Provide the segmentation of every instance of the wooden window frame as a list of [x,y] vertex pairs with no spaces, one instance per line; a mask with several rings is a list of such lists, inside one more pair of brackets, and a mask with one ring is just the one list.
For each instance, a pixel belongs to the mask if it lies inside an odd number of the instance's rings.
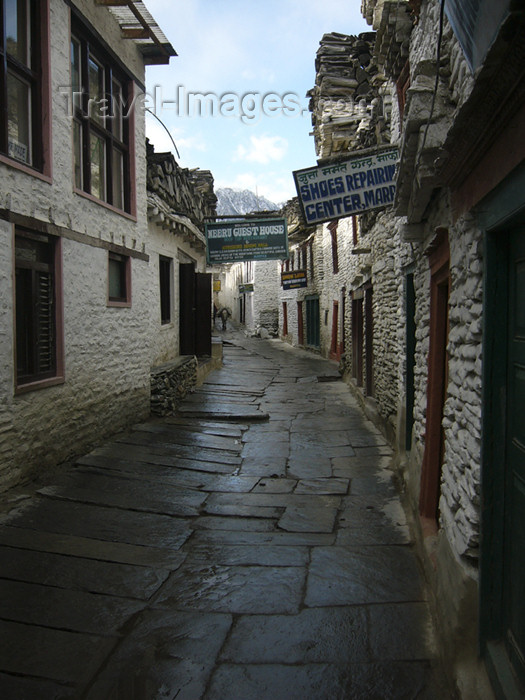
[[[15,395],[60,384],[65,381],[64,358],[63,290],[62,283],[62,243],[61,238],[16,227],[13,233],[13,305],[14,311],[13,318],[14,330],[13,334],[14,342],[14,375]],[[53,316],[53,325],[52,332],[54,337],[52,346],[53,364],[52,368],[44,371],[39,371],[37,367],[38,361],[34,356],[32,361],[33,371],[19,378],[18,365],[18,355],[21,349],[17,347],[19,324],[23,318],[24,322],[29,319],[30,325],[29,334],[31,338],[31,345],[36,349],[38,342],[39,330],[37,320],[32,311],[25,313],[20,304],[20,297],[17,293],[16,273],[20,269],[31,270],[33,274],[31,285],[32,307],[37,303],[36,281],[33,276],[37,272],[48,271],[52,274]],[[47,263],[25,260],[21,256],[17,256],[17,241],[22,239],[38,242],[52,247],[50,254],[51,261]]]
[[410,65],[408,60],[407,60],[400,73],[396,83],[396,88],[400,118],[401,122],[403,119],[406,101],[406,96],[408,89],[410,86]]
[[[108,251],[108,266],[107,289],[107,307],[123,307],[127,308],[131,307],[131,258],[128,256]],[[120,270],[120,288],[124,293],[118,296],[114,295],[110,296],[110,271],[111,261],[118,262]]]
[[[7,9],[4,0],[0,0],[0,162],[51,183],[51,110],[50,63],[49,0],[28,0],[31,15],[29,25],[28,48],[31,58],[28,65],[9,52],[7,44],[6,15]],[[30,105],[28,103],[28,115],[30,134],[29,145],[31,160],[27,162],[9,154],[8,117],[8,75],[27,85]]]
[[334,274],[338,274],[339,270],[338,251],[338,241],[337,237],[338,221],[333,221],[328,224],[328,228],[330,232],[331,236],[332,258],[332,268]]
[[[71,25],[70,50],[72,97],[73,186],[74,191],[114,210],[134,217],[136,213],[134,170],[134,110],[129,107],[133,104],[134,90],[133,80],[120,66],[115,58],[100,45],[76,16],[72,14]],[[103,190],[95,191],[94,180],[96,162],[93,156],[95,139],[100,143],[103,156],[100,168],[103,178]],[[103,94],[92,95],[90,91],[90,65],[100,67]],[[120,156],[122,164],[121,186],[120,195],[116,191],[118,183],[114,159],[116,155]],[[73,44],[79,47],[78,58],[79,64],[74,72]],[[74,85],[74,75],[78,71],[79,85]],[[75,137],[78,133],[78,147]]]
[[165,256],[159,255],[159,279],[160,305],[161,325],[168,325],[172,323],[173,307],[173,259]]
[[425,529],[437,531],[439,516],[440,484],[444,445],[444,433],[442,425],[444,406],[448,389],[448,355],[447,351],[448,333],[448,316],[450,277],[450,255],[447,229],[441,228],[437,231],[436,240],[428,252],[431,277],[430,284],[430,316],[425,437],[425,446],[421,474],[419,510]]

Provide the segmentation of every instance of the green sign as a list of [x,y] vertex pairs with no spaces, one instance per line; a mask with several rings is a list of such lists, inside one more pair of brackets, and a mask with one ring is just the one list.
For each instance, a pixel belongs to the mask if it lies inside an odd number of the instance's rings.
[[239,290],[239,294],[243,294],[251,292],[255,291],[254,290],[254,284],[252,283],[246,283],[244,284],[240,284],[238,290]]
[[207,264],[226,263],[259,260],[284,259],[288,258],[288,244],[286,219],[266,219],[243,221],[227,221],[210,223],[206,223],[207,255]]

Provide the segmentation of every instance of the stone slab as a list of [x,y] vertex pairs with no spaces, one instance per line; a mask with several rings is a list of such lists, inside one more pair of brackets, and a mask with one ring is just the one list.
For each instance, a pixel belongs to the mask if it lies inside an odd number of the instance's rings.
[[258,615],[242,616],[235,621],[233,628],[221,653],[220,660],[234,663],[253,664],[279,664],[285,659],[288,664],[331,663],[345,665],[350,662],[365,662],[370,660],[368,635],[367,612],[364,607],[303,609],[296,615]]
[[209,516],[202,516],[193,520],[191,526],[195,530],[228,530],[246,532],[270,532],[275,531],[275,524],[274,520],[266,518],[246,517],[235,517],[237,516],[225,517],[211,515]]
[[350,480],[342,478],[316,478],[312,479],[305,479],[299,480],[295,489],[295,494],[328,495],[346,495],[349,489]]
[[138,433],[143,432],[154,436],[159,439],[159,443],[168,442],[173,442],[174,444],[183,445],[236,452],[240,451],[240,445],[241,431],[236,431],[235,436],[218,435],[213,432],[207,432],[203,430],[189,430],[181,426],[167,423],[156,423],[152,422],[133,426],[133,430]]
[[122,453],[133,455],[135,453],[146,454],[154,456],[170,456],[202,462],[223,463],[237,466],[240,464],[239,447],[232,451],[220,449],[214,449],[192,445],[180,445],[174,442],[162,442],[157,440],[155,436],[144,433],[135,432],[131,435],[125,436],[115,441],[117,449],[122,449]]
[[[60,554],[36,551],[4,546],[0,548],[3,576],[12,580],[44,584],[58,588],[65,588],[109,595],[127,597],[143,600],[147,600],[167,578],[169,570],[156,567],[135,566]],[[180,565],[184,558],[180,557]]]
[[226,614],[211,614],[149,610],[138,617],[133,629],[111,658],[109,666],[104,669],[86,695],[86,700],[100,700],[105,697],[126,700],[145,700],[175,698],[179,700],[195,700],[202,697],[219,651],[231,626],[231,616]]
[[319,452],[310,454],[306,451],[295,451],[290,457],[288,461],[288,476],[301,480],[300,479],[330,478],[332,475],[332,466],[330,458],[323,453]]
[[406,519],[406,515],[397,496],[395,497],[384,498],[377,494],[368,494],[363,496],[353,495],[344,497],[342,501],[342,511],[339,518],[339,531],[337,537],[337,544],[346,545],[373,544],[409,544],[412,540],[410,530]]
[[255,476],[259,478],[284,478],[286,474],[287,459],[285,456],[279,457],[270,457],[262,459],[252,458],[244,460],[241,470],[241,474],[247,476]]
[[235,614],[278,613],[293,614],[298,612],[304,583],[305,571],[298,567],[240,566],[209,565],[204,563],[199,566],[195,561],[192,566],[184,566],[172,575],[156,596],[154,605],[172,609],[195,610],[210,612],[225,612]]
[[41,532],[20,527],[6,527],[0,526],[0,544],[7,546],[80,557],[85,558],[141,566],[175,569],[182,564],[185,558],[186,554],[168,548],[136,546],[124,543],[109,542],[61,533]]
[[0,618],[16,622],[96,635],[101,634],[107,636],[117,633],[119,628],[132,616],[143,608],[145,602],[80,591],[73,591],[52,586],[0,579]]
[[362,664],[352,664],[348,670],[349,680],[342,697],[354,700],[365,700],[390,698],[394,700],[408,698],[422,700],[438,700],[453,697],[449,692],[442,687],[438,689],[434,683],[431,670],[428,663],[422,662],[384,662],[386,663]]
[[195,490],[189,491],[174,487],[166,488],[165,484],[159,484],[152,481],[145,482],[132,479],[105,476],[92,473],[87,474],[78,470],[60,478],[58,484],[40,489],[40,494],[66,500],[147,512],[181,517],[197,515],[206,495]]
[[18,675],[26,675],[81,686],[89,680],[107,657],[116,643],[117,639],[77,633],[0,620],[0,671]]
[[[199,454],[195,453],[195,459],[184,458],[173,454],[167,454],[165,450],[156,452],[149,449],[112,443],[93,451],[90,456],[97,457],[104,457],[115,460],[119,460],[122,465],[128,464],[141,463],[154,466],[156,465],[175,468],[182,468],[202,472],[230,474],[238,468],[241,459],[233,454],[231,461],[227,458],[224,462],[200,460]],[[219,453],[214,453],[216,457]],[[85,463],[84,457],[82,463]]]
[[309,549],[305,546],[263,546],[255,547],[247,545],[199,545],[193,544],[187,558],[188,567],[195,561],[215,562],[219,564],[231,566],[253,565],[258,566],[306,566],[309,562]]
[[291,506],[296,507],[314,507],[339,508],[341,504],[341,497],[334,495],[322,495],[317,496],[309,494],[281,493],[271,493],[260,491],[262,492],[252,492],[247,494],[223,493],[211,494],[207,500],[207,504],[216,504],[248,506],[287,507]]
[[297,479],[281,478],[272,478],[271,475],[269,479],[265,477],[261,478],[253,489],[253,493],[265,493],[269,494],[273,493],[277,494],[286,493],[291,493],[295,488],[297,484]]
[[264,518],[277,519],[282,515],[283,509],[278,507],[249,505],[244,506],[236,504],[235,505],[225,504],[207,504],[202,508],[202,512],[211,515],[244,516],[248,518],[266,519]]
[[288,506],[278,523],[278,528],[291,532],[306,532],[329,533],[333,532],[336,516],[338,512],[336,508],[329,508],[322,506],[312,506],[308,507],[302,506],[297,507]]
[[0,697],[15,700],[65,700],[79,696],[74,687],[43,679],[38,679],[0,673]]
[[204,696],[204,700],[218,700],[226,698],[230,700],[264,699],[281,700],[314,700],[349,697],[344,695],[345,679],[344,670],[333,665],[323,664],[311,664],[298,666],[273,664],[253,665],[221,664],[213,674],[208,690]]
[[414,603],[399,603],[392,605],[384,605],[370,606],[369,610],[370,632],[370,647],[373,658],[377,661],[384,661],[388,659],[399,661],[431,660],[436,658],[437,652],[432,620],[428,604],[423,602]]
[[248,425],[237,425],[226,423],[223,421],[206,421],[204,420],[198,421],[179,415],[169,416],[162,419],[162,422],[167,425],[175,425],[183,427],[186,431],[212,435],[225,436],[240,438],[242,434],[248,427]]
[[187,520],[167,516],[78,503],[73,503],[50,499],[40,499],[21,512],[10,514],[9,525],[37,531],[80,536],[99,540],[146,546],[178,548],[184,543],[191,533]]
[[305,604],[309,607],[344,605],[363,605],[375,603],[414,602],[425,600],[419,570],[414,552],[409,547],[393,546],[367,546],[351,548],[335,546],[331,548],[320,547],[313,550],[307,585]]
[[191,546],[198,545],[221,544],[235,545],[242,544],[253,546],[271,545],[284,546],[327,546],[332,545],[335,541],[335,534],[313,533],[274,532],[270,533],[226,531],[199,531],[194,533],[191,539]]
[[128,478],[134,478],[139,480],[152,481],[157,484],[164,484],[176,487],[196,489],[204,491],[242,493],[251,491],[258,481],[258,477],[252,476],[233,476],[229,474],[220,474],[198,471],[190,469],[152,465],[141,462],[135,462],[131,463],[124,460],[99,456],[89,455],[77,461],[78,466],[85,469],[91,467],[118,476],[124,475]]

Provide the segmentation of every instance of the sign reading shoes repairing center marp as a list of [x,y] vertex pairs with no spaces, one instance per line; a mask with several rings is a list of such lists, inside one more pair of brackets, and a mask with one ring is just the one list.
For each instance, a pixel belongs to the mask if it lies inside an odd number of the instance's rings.
[[395,191],[396,162],[398,158],[398,150],[390,148],[387,150],[362,152],[350,159],[293,172],[297,191],[306,222],[310,224],[320,223],[343,217],[361,214],[369,210],[387,206],[393,203]]
[[286,219],[271,218],[271,219],[214,222],[206,224],[207,254],[207,260],[209,264],[220,263],[229,263],[255,260],[288,259],[288,245]]

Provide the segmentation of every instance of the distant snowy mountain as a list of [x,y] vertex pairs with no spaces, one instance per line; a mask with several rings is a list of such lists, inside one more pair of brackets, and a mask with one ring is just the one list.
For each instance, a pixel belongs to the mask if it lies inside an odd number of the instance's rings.
[[275,211],[280,209],[282,205],[274,203],[263,197],[249,190],[238,190],[230,188],[218,188],[215,192],[218,199],[217,208],[217,214],[221,216],[227,216],[242,215],[258,211]]

